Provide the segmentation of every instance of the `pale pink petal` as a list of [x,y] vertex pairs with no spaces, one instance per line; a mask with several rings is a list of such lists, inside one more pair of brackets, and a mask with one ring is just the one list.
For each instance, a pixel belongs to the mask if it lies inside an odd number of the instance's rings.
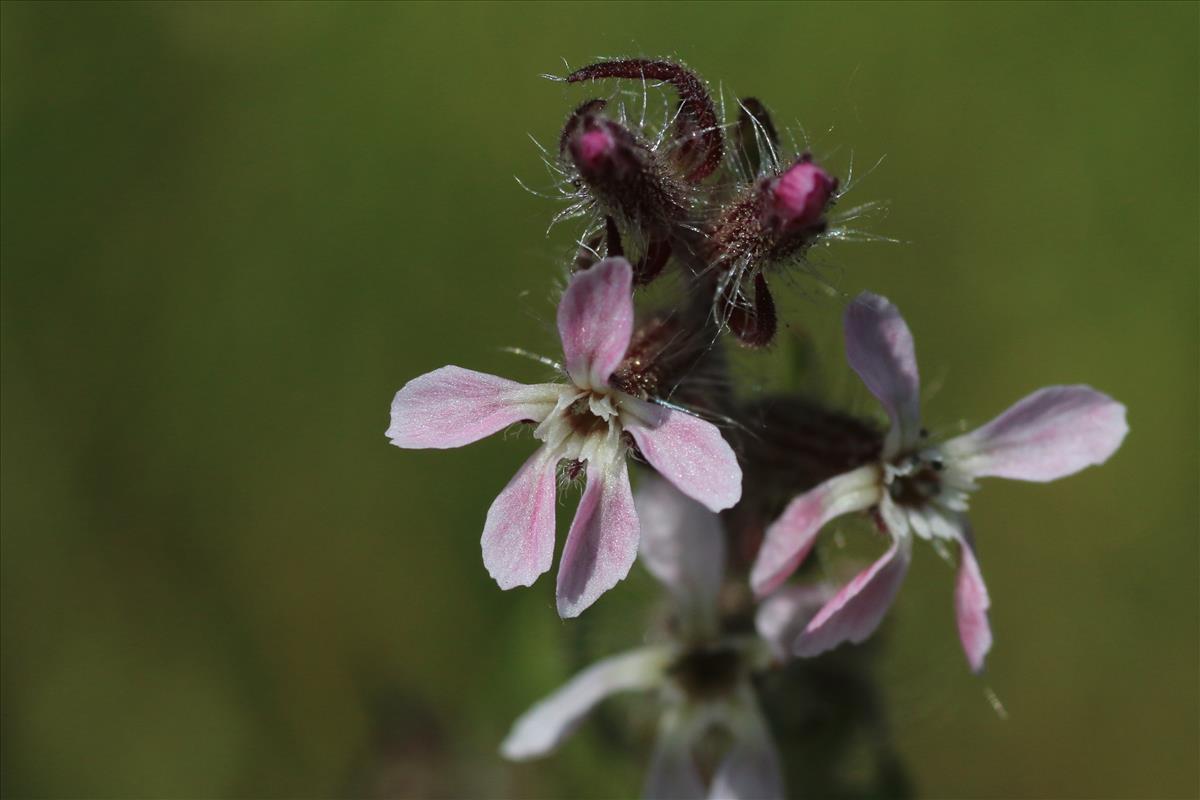
[[632,268],[624,258],[615,257],[602,260],[590,268],[574,275],[560,302],[557,320],[568,372],[574,383],[582,388],[604,388],[612,372],[623,359],[631,337],[633,325]]
[[722,760],[713,778],[708,795],[711,800],[782,800],[785,796],[780,756],[760,712],[756,705],[746,709],[738,723],[731,747]]
[[871,464],[830,479],[791,501],[780,517],[768,527],[751,572],[751,584],[756,594],[763,596],[774,590],[794,572],[809,554],[823,525],[837,516],[868,508],[878,503],[881,497],[879,466]]
[[790,657],[794,642],[816,614],[836,593],[836,589],[828,583],[821,583],[786,585],[764,599],[759,605],[755,618],[755,628],[761,638],[768,643],[775,657],[781,661]]
[[601,595],[626,577],[637,555],[639,532],[639,521],[634,507],[625,457],[617,457],[603,465],[588,461],[587,485],[579,504],[560,560],[557,588],[557,604],[560,617],[576,617]]
[[555,537],[555,510],[557,457],[547,447],[540,447],[518,471],[497,497],[488,511],[481,542],[485,567],[502,589],[532,585],[536,578],[549,569],[552,563]]
[[514,723],[512,730],[501,745],[501,755],[511,760],[525,760],[545,755],[557,747],[578,725],[588,711],[605,698],[617,692],[649,689],[659,684],[673,652],[658,645],[630,651],[599,661],[581,672],[552,694],[534,705]]
[[844,328],[847,358],[851,366],[889,413],[897,446],[917,442],[920,426],[919,377],[912,334],[896,306],[885,298],[864,291],[849,305],[845,313]]
[[405,448],[454,448],[476,441],[522,420],[541,421],[553,407],[560,390],[553,383],[529,386],[495,376],[453,366],[446,366],[411,380],[395,395],[391,408],[391,424],[386,434],[394,445]]
[[893,540],[892,546],[881,558],[847,584],[818,613],[795,643],[794,654],[803,657],[812,657],[829,650],[844,642],[860,643],[875,631],[893,602],[906,574],[911,558],[911,537],[904,536]]
[[623,413],[622,422],[626,431],[630,433],[647,461],[665,478],[685,494],[715,512],[734,506],[741,498],[742,472],[735,454],[715,425],[690,414],[658,406],[625,396],[621,401]]
[[703,800],[706,795],[703,779],[693,759],[692,750],[695,739],[702,731],[697,730],[695,722],[678,706],[664,712],[651,758],[642,796],[647,800]]
[[666,480],[654,475],[646,475],[642,479],[634,499],[641,530],[639,547],[642,564],[672,593],[681,609],[690,616],[715,614],[716,596],[720,588],[725,566],[725,539],[719,516],[683,494]]
[[1049,481],[1072,474],[1086,467],[1103,463],[1117,450],[1128,431],[1125,406],[1086,385],[1045,387],[1027,396],[981,428],[947,442],[944,448],[946,456],[960,469],[973,477],[994,476],[1040,482]]
[[965,537],[960,542],[960,561],[955,590],[955,606],[958,631],[968,661],[972,670],[977,673],[982,670],[985,658],[992,645],[992,635],[987,613],[991,602],[969,539]]

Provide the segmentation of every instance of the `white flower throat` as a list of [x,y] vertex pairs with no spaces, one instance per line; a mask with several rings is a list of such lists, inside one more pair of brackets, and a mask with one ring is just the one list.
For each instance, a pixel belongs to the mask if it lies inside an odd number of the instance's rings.
[[961,532],[956,517],[968,509],[968,494],[977,488],[975,482],[948,458],[939,446],[927,446],[917,450],[913,450],[883,463],[884,496],[881,510],[888,521],[899,533],[910,529],[925,540],[952,540]]
[[612,393],[594,390],[583,390],[573,385],[561,386],[559,398],[554,408],[534,431],[535,438],[539,439],[561,459],[581,461],[588,461],[599,458],[607,459],[617,456],[622,428],[619,419],[619,413]]

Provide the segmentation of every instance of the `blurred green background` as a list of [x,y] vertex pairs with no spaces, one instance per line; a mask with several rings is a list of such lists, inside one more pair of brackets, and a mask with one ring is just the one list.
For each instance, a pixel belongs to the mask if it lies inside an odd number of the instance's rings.
[[[825,259],[840,291],[871,288],[896,300],[914,329],[924,375],[945,381],[925,407],[933,427],[982,422],[1037,386],[1087,381],[1128,404],[1132,433],[1111,464],[1050,486],[992,482],[973,505],[997,642],[985,679],[969,676],[953,632],[950,572],[924,547],[896,609],[880,672],[897,742],[924,797],[1193,797],[1200,791],[1198,529],[1198,5],[1167,5],[600,5],[2,4],[2,517],[3,789],[6,796],[627,796],[640,786],[642,750],[618,758],[593,724],[549,761],[512,769],[495,752],[513,717],[576,669],[571,640],[586,634],[593,654],[626,648],[641,636],[624,615],[655,596],[641,573],[596,606],[589,628],[557,620],[550,577],[528,590],[500,593],[483,570],[477,541],[487,505],[528,451],[528,443],[500,437],[459,451],[400,452],[383,438],[391,394],[410,377],[448,363],[534,380],[542,368],[497,351],[505,343],[554,354],[553,288],[574,229],[544,230],[559,206],[516,185],[550,186],[528,134],[549,142],[583,93],[538,78],[607,55],[680,55],[727,94],[759,95],[839,173],[887,159],[855,188],[853,201],[887,200],[891,213],[870,228],[901,243],[838,244]],[[789,287],[791,325],[814,331],[838,392],[853,408],[872,408],[844,367],[834,324],[840,306],[800,276]],[[984,695],[993,688],[1010,717],[999,720]]]

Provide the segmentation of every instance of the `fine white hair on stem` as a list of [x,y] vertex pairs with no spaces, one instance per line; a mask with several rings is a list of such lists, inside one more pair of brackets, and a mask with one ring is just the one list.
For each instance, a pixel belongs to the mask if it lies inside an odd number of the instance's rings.
[[559,372],[563,372],[564,368],[562,364],[549,357],[534,353],[525,349],[513,346],[501,346],[499,349],[503,352],[523,357],[552,368]]

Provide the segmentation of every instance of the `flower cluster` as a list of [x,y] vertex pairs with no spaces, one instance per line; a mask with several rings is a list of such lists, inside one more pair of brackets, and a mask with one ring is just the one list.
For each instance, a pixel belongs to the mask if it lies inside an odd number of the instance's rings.
[[[553,563],[558,488],[583,478],[584,487],[561,554],[556,581],[557,609],[562,618],[576,617],[625,577],[638,558],[667,590],[672,624],[651,643],[593,664],[521,717],[500,749],[511,760],[548,754],[604,698],[619,691],[653,691],[662,710],[645,788],[646,797],[782,797],[782,764],[757,697],[758,676],[872,635],[894,601],[911,561],[914,535],[959,564],[955,600],[959,634],[971,669],[980,671],[993,641],[987,614],[990,602],[966,514],[969,496],[985,476],[1047,482],[1108,460],[1127,434],[1124,406],[1088,386],[1053,386],[1035,391],[977,430],[939,443],[922,426],[913,335],[895,305],[867,292],[847,304],[844,329],[846,360],[888,414],[889,429],[797,396],[746,396],[733,384],[721,346],[725,336],[752,352],[772,344],[779,326],[770,278],[805,261],[811,248],[838,237],[848,216],[836,216],[840,182],[805,152],[785,158],[768,111],[758,99],[741,98],[734,123],[722,120],[703,81],[677,62],[625,58],[591,64],[562,79],[571,84],[627,79],[673,92],[673,111],[660,126],[632,122],[619,95],[583,101],[566,119],[553,162],[569,205],[559,217],[581,217],[586,224],[556,316],[563,354],[558,381],[530,385],[449,365],[409,381],[394,397],[387,437],[401,448],[457,448],[513,426],[528,426],[539,444],[488,508],[482,531],[483,564],[501,589],[532,585]],[[888,541],[886,552],[839,589],[802,566],[830,521],[848,514],[863,514]],[[676,275],[677,298],[663,307],[635,308],[635,295],[667,273]],[[716,756],[697,744],[716,729],[726,737]],[[631,491],[630,463],[642,473]]]

